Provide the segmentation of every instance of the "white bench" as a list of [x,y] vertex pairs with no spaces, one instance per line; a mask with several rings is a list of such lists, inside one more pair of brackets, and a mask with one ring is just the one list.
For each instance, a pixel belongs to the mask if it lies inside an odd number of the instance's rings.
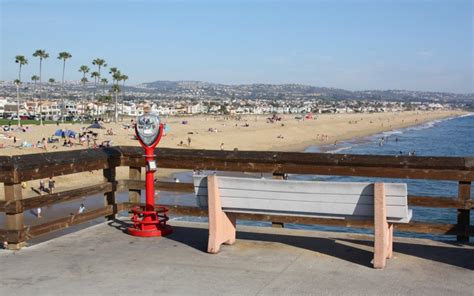
[[[194,176],[196,199],[181,205],[204,207],[208,209],[209,223],[208,253],[218,253],[222,244],[234,244],[236,236],[236,224],[234,213],[253,213],[257,214],[312,217],[339,219],[374,219],[374,259],[373,264],[375,268],[384,268],[387,258],[392,258],[393,232],[393,223],[409,223],[413,212],[407,208],[407,184],[393,183],[328,182],[264,179],[238,177],[210,176]],[[171,201],[167,204],[176,204]]]

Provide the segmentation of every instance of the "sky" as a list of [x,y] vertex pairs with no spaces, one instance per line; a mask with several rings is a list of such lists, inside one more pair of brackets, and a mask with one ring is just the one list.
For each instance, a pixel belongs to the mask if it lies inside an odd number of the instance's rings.
[[[102,58],[128,76],[130,85],[159,80],[194,80],[228,84],[261,83],[296,83],[353,90],[382,89],[400,89],[465,93],[474,93],[474,32],[474,0],[418,1],[390,1],[386,0],[372,1],[243,1],[222,0],[218,1],[70,0],[1,0],[0,80],[12,80],[18,78],[18,66],[15,62],[15,55],[25,55],[30,62],[22,69],[22,81],[30,80],[31,76],[39,73],[39,60],[31,56],[36,49],[45,49],[51,57],[43,62],[43,82],[49,78],[61,79],[62,64],[57,58],[59,51],[71,52],[72,58],[66,62],[66,81],[78,80],[82,77],[78,70],[81,64],[91,65],[93,58]],[[110,80],[106,71],[103,75]]]

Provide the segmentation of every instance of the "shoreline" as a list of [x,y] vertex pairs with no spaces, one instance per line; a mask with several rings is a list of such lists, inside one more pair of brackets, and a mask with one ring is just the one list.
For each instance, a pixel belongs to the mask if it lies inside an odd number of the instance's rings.
[[[336,146],[329,144],[321,146],[311,145],[306,148],[304,152],[325,153],[338,153],[340,149],[346,150],[352,148],[345,145],[352,142],[356,144],[356,145],[364,143],[370,142],[370,138],[380,135],[383,136],[384,134],[393,132],[393,134],[402,134],[404,131],[418,127],[423,127],[421,126],[427,125],[431,123],[437,123],[454,119],[459,118],[470,116],[474,116],[474,113],[468,113],[466,114],[453,116],[439,119],[435,119],[431,121],[424,122],[417,125],[412,125],[391,130],[385,131],[381,131],[377,133],[364,136],[351,138],[346,140],[342,140]],[[318,148],[320,151],[306,151],[313,147]],[[335,147],[337,149],[331,149]],[[430,128],[429,126],[425,128]]]
[[[433,122],[449,120],[462,117],[470,116],[474,116],[474,113],[469,112],[465,111],[460,111],[454,115],[448,115],[444,117],[438,117],[428,120],[419,122],[415,124],[407,123],[400,125],[393,126],[391,129],[384,129],[378,130],[372,133],[366,133],[362,132],[358,135],[352,136],[344,136],[337,139],[337,143],[345,143],[345,142],[361,140],[362,141],[366,138],[374,136],[378,134],[382,134],[387,132],[398,131],[420,126]],[[316,145],[314,140],[307,140],[309,141],[298,143],[293,145],[289,145],[280,147],[274,147],[275,149],[268,151],[289,152],[305,152],[308,148],[313,147],[318,147],[322,148],[329,147],[333,147],[333,144],[328,143],[326,144],[321,143]],[[325,149],[320,151],[320,153],[329,153],[330,149]]]

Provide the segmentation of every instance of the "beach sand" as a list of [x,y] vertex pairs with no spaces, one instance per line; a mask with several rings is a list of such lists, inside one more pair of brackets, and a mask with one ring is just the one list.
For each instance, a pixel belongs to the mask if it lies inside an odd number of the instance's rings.
[[[242,116],[240,120],[228,117],[216,116],[163,117],[162,122],[167,124],[169,130],[160,142],[159,147],[218,150],[222,148],[226,150],[232,150],[236,148],[240,150],[271,151],[302,151],[310,145],[329,145],[339,141],[367,136],[381,132],[417,125],[438,119],[457,116],[467,113],[462,111],[440,111],[420,112],[408,112],[360,114],[328,114],[318,115],[317,119],[296,120],[294,115],[282,115],[282,120],[271,123],[266,122],[268,115],[254,116],[250,115]],[[65,151],[77,149],[87,149],[87,145],[83,146],[77,144],[72,147],[62,147],[62,140],[55,146],[48,143],[48,151],[38,148],[17,148],[24,140],[33,144],[44,138],[50,137],[58,128],[65,129],[70,129],[77,132],[89,125],[73,124],[59,124],[61,125],[29,126],[26,132],[20,131],[5,133],[11,136],[17,136],[17,144],[13,145],[13,140],[0,138],[0,142],[5,148],[0,148],[0,156],[6,156],[57,151]],[[105,140],[112,140],[112,146],[123,145],[140,146],[135,138],[133,129],[125,129],[123,125],[130,125],[130,118],[117,124],[111,123],[106,123],[103,130],[93,129],[99,134],[97,144]],[[55,178],[58,191],[103,182],[101,171],[94,171],[59,177]],[[38,187],[39,181],[30,181],[23,193],[25,198],[38,195],[29,187]],[[127,178],[128,174],[128,168],[118,168],[118,179]],[[159,170],[158,177],[166,177],[177,170],[164,170]],[[0,187],[0,199],[4,199],[3,183]],[[106,130],[111,128],[115,134],[111,136],[106,134]],[[188,146],[188,137],[191,142]]]

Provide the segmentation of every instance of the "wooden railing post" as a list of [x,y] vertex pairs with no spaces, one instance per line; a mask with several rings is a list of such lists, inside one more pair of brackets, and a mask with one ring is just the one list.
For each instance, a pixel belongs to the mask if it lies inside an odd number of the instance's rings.
[[[273,179],[287,180],[287,175],[283,173],[273,173]],[[284,228],[284,224],[283,222],[273,221],[272,219],[272,227],[275,228]]]
[[[457,209],[457,225],[459,229],[460,229],[462,233],[457,235],[457,242],[469,242],[470,218],[470,209]],[[464,181],[460,181],[458,187],[458,199],[464,203],[471,199],[471,182]]]
[[108,182],[112,184],[112,190],[109,192],[105,193],[105,202],[104,200],[105,205],[112,205],[113,209],[113,214],[109,216],[105,217],[109,220],[114,220],[117,213],[116,192],[117,188],[116,175],[116,170],[115,166],[111,166],[108,168],[103,170],[104,181]]
[[[132,203],[140,203],[141,194],[141,190],[139,189],[129,189],[129,202]],[[129,179],[132,180],[141,180],[141,167],[129,167]]]
[[[21,234],[24,229],[24,214],[22,209],[21,212],[16,211],[12,212],[6,211],[6,227],[7,231],[11,234],[17,234],[15,235],[8,235],[6,240],[7,242],[6,248],[13,250],[17,250],[21,248],[24,244],[24,238]],[[5,199],[6,203],[15,204],[22,199],[22,191],[21,184],[17,183],[15,184],[11,184],[5,183],[4,186]]]

